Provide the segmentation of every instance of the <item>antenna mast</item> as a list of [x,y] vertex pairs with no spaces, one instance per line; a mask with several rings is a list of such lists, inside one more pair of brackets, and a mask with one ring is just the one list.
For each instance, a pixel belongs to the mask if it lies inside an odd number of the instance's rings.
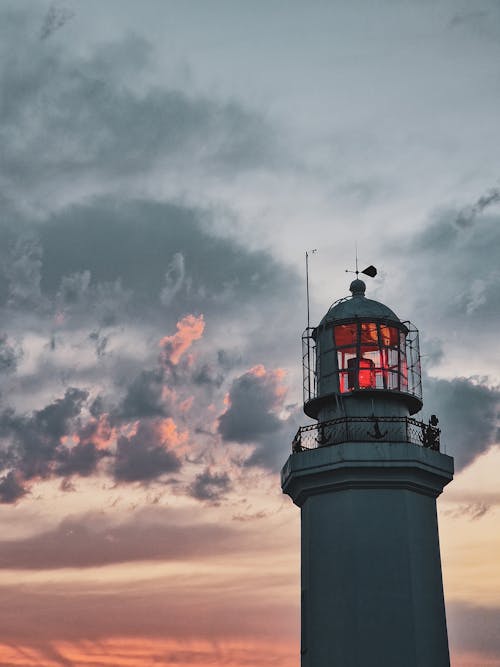
[[307,329],[309,329],[310,325],[310,311],[309,288],[309,281],[308,258],[308,251],[305,252],[306,275],[306,290],[307,312]]
[[[310,308],[309,285],[309,265],[308,261],[309,255],[309,251],[305,251],[305,257],[306,279],[306,290],[307,312],[307,329],[311,328],[310,327]],[[310,251],[312,255],[317,252],[317,248]]]

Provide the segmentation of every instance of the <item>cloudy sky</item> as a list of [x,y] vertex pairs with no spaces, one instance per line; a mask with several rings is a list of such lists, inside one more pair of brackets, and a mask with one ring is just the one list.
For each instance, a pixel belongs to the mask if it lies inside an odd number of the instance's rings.
[[300,335],[305,324],[304,251],[318,248],[310,263],[312,321],[317,321],[335,299],[346,295],[357,240],[361,263],[377,265],[380,274],[368,284],[369,296],[381,300],[420,328],[425,375],[423,420],[435,411],[440,417],[446,451],[455,457],[456,477],[439,501],[441,547],[453,667],[500,667],[500,468],[499,409],[500,203],[500,4],[495,0],[380,1],[296,0],[143,0],[0,0],[0,463],[0,663],[6,667],[293,666],[299,665],[299,512],[280,491],[278,474],[298,425],[306,422],[300,406]]

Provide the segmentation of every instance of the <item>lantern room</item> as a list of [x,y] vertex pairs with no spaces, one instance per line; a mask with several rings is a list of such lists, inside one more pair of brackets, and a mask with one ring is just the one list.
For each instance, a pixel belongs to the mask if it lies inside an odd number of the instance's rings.
[[353,414],[413,414],[421,409],[421,379],[418,330],[408,322],[402,322],[392,310],[383,304],[365,297],[365,283],[357,278],[350,285],[351,296],[335,302],[317,327],[307,329],[303,337],[304,397],[304,410],[308,416],[322,419]]

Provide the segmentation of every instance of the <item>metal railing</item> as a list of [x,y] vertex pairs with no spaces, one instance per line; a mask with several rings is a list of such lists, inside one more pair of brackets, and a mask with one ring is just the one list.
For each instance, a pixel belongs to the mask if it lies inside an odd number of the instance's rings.
[[298,430],[292,443],[292,452],[299,452],[315,449],[319,447],[337,445],[348,442],[406,442],[440,451],[440,429],[435,426],[418,421],[410,417],[343,417],[302,427]]

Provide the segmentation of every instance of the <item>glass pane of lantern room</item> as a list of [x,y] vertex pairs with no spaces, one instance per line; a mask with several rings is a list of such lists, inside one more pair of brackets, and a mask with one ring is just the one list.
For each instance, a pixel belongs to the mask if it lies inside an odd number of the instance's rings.
[[357,335],[357,323],[350,323],[334,326],[334,339],[337,350],[337,360],[339,372],[338,378],[339,380],[339,391],[342,393],[349,391],[351,389],[349,379],[351,371],[347,371],[351,366],[356,363]]
[[397,327],[392,327],[381,323],[380,327],[381,341],[383,346],[392,347],[398,347],[399,341],[399,336],[400,332]]
[[367,322],[363,322],[361,325],[361,334],[360,341],[362,347],[370,348],[378,348],[378,338],[377,327],[376,323]]
[[408,371],[406,355],[406,335],[404,332],[400,332],[400,360],[399,365],[400,383],[400,387],[401,391],[408,391]]
[[349,324],[344,324],[335,326],[334,331],[335,344],[337,348],[347,346],[356,346],[357,340],[357,327],[356,323],[351,323]]
[[[379,340],[377,328],[377,324],[370,322],[361,322],[360,347],[360,387],[361,385],[361,367],[381,367],[381,358],[379,346]],[[363,374],[363,385],[365,387],[371,386],[375,389],[376,383],[375,375],[372,376],[369,372]],[[363,361],[370,362],[364,365]],[[371,378],[369,384],[367,378]]]

